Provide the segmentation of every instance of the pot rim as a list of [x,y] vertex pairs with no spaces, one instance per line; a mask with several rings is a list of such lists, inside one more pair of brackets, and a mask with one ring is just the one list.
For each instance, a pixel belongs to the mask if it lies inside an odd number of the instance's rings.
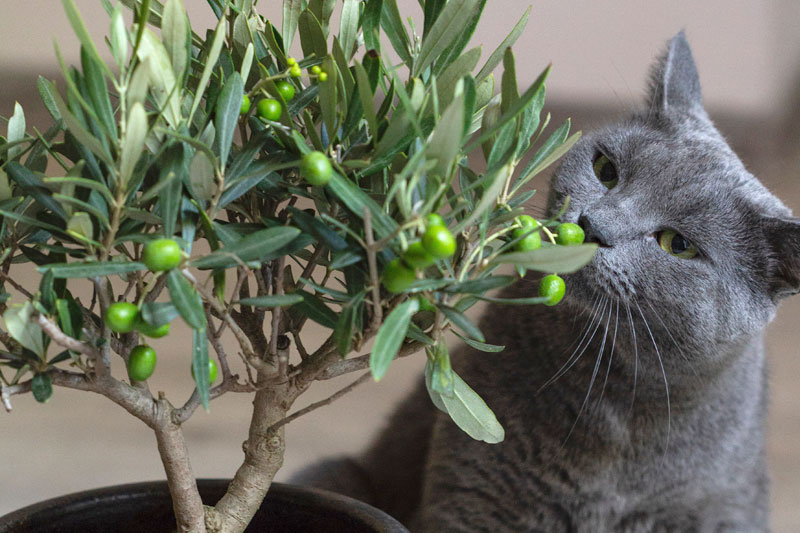
[[[24,507],[0,517],[0,532],[9,531],[30,521],[32,516],[60,508],[89,508],[111,498],[132,500],[159,497],[170,497],[167,480],[150,481],[120,484],[71,493],[41,501]],[[267,496],[273,501],[302,501],[304,507],[323,507],[328,510],[346,515],[380,532],[393,533],[407,533],[408,531],[401,523],[383,511],[359,500],[327,490],[317,488],[284,483],[272,482]],[[197,480],[199,490],[209,500],[220,498],[230,482],[230,479],[214,478],[202,478]]]

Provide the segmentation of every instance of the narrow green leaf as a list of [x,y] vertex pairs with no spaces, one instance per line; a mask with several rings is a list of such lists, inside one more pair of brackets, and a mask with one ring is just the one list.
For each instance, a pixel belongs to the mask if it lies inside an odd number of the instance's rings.
[[543,85],[550,71],[550,66],[548,66],[525,92],[517,99],[513,105],[494,122],[490,128],[485,128],[481,133],[465,150],[467,153],[480,144],[495,135],[497,131],[519,115],[532,100],[536,97],[538,92]]
[[95,46],[84,22],[73,0],[61,0],[69,21],[82,46],[88,51],[97,62],[105,71],[110,78],[112,75],[108,67],[102,59]]
[[227,80],[217,100],[216,107],[215,124],[216,134],[215,141],[221,167],[227,166],[227,161],[240,112],[243,96],[243,82],[238,72],[234,72]]
[[181,0],[167,0],[164,6],[162,18],[161,29],[163,42],[172,63],[173,70],[177,78],[181,79],[189,63],[189,50],[191,39],[188,19],[183,7]]
[[445,290],[446,292],[460,294],[482,294],[489,290],[505,287],[510,285],[516,281],[515,276],[510,276],[498,275],[459,283],[449,286]]
[[[87,148],[110,167],[114,167],[115,163],[104,146],[100,142],[100,141],[85,129],[78,118],[70,111],[67,105],[58,93],[53,90],[50,93],[56,105],[59,114],[66,125],[68,130],[83,147]],[[45,85],[50,83],[45,81]]]
[[478,203],[468,216],[458,223],[453,231],[455,234],[470,226],[476,220],[483,215],[484,212],[494,207],[495,204],[505,185],[506,180],[510,178],[513,171],[513,165],[509,163],[501,167],[495,171],[482,194]]
[[373,50],[379,54],[381,49],[380,38],[380,23],[382,11],[382,6],[383,0],[366,0],[362,17],[361,22],[364,42],[367,52]]
[[212,74],[216,66],[225,38],[225,23],[226,19],[223,16],[219,21],[215,29],[212,43],[207,56],[204,60],[204,68],[194,96],[188,122],[191,123],[195,113],[202,100]]
[[474,439],[490,443],[498,443],[504,441],[505,432],[492,411],[478,394],[465,383],[454,371],[454,394],[452,398],[440,396],[441,400],[452,419],[461,429]]
[[195,330],[204,329],[206,325],[206,318],[202,301],[199,295],[189,282],[182,275],[178,269],[172,269],[166,274],[167,285],[170,297],[172,302],[186,323]]
[[378,133],[378,127],[376,114],[375,110],[374,95],[372,91],[370,82],[366,71],[362,64],[356,62],[354,65],[354,70],[356,77],[356,86],[362,106],[364,116],[367,122],[368,127],[373,139],[377,139]]
[[486,63],[479,72],[476,78],[479,82],[490,75],[495,68],[501,61],[504,55],[505,50],[513,46],[523,31],[527,23],[531,10],[530,5],[509,34],[492,54],[491,54]]
[[42,181],[46,184],[53,185],[71,185],[88,188],[88,189],[95,190],[99,193],[110,203],[114,201],[108,188],[104,183],[86,178],[70,176],[64,177],[43,177]]
[[541,272],[552,273],[570,273],[576,271],[592,260],[598,244],[592,243],[573,246],[549,246],[536,250],[524,252],[512,252],[498,255],[490,264],[513,264]]
[[533,297],[511,298],[488,297],[484,296],[478,296],[477,298],[483,301],[505,305],[536,305],[545,303],[549,301],[549,297]]
[[303,2],[300,0],[283,0],[283,13],[282,36],[284,46],[284,50],[288,51],[291,47],[296,31],[297,31],[298,21],[302,7]]
[[470,21],[479,10],[482,0],[451,0],[447,2],[430,31],[423,39],[420,52],[413,67],[413,76],[419,76],[436,58],[465,32]]
[[81,62],[88,92],[88,97],[104,131],[110,138],[116,142],[118,138],[118,134],[113,110],[111,104],[108,87],[101,67],[88,51],[82,47],[81,50]]
[[441,305],[437,307],[443,312],[447,319],[469,336],[481,342],[485,342],[485,337],[477,326],[473,323],[464,315],[455,309],[451,307]]
[[[577,132],[556,146],[550,145],[550,138],[537,153],[532,160],[536,163],[533,166],[530,161],[521,175],[513,190],[515,192],[523,185],[531,179],[556,161],[574,146],[581,136],[581,132]],[[551,138],[556,137],[560,132],[556,131]],[[569,119],[566,124],[566,129],[569,129]]]
[[354,298],[343,306],[333,332],[333,339],[339,353],[342,357],[346,357],[350,353],[355,331],[357,320],[362,311],[363,293]]
[[446,68],[460,56],[471,39],[474,33],[481,16],[487,0],[479,0],[478,4],[473,12],[472,16],[468,21],[464,29],[457,37],[436,59],[435,66],[433,73],[437,75]]
[[451,104],[445,111],[433,131],[426,147],[426,153],[429,158],[437,160],[431,171],[435,176],[448,177],[452,168],[456,161],[456,157],[459,153],[462,142],[463,127],[454,127],[454,125],[463,125],[464,117],[463,90],[453,98]]
[[210,386],[208,344],[206,325],[192,330],[192,368],[197,391],[202,405],[207,412],[209,408],[209,390]]
[[461,335],[457,332],[454,332],[455,335],[464,342],[471,347],[483,352],[490,353],[496,353],[500,352],[504,350],[505,346],[489,344],[476,341],[467,337]]
[[43,186],[43,181],[35,174],[27,168],[14,161],[10,161],[6,166],[6,170],[10,178],[16,182],[25,193],[31,196],[42,206],[48,209],[64,221],[66,222],[68,218],[60,203],[53,198],[52,193]]
[[426,350],[432,364],[430,378],[430,382],[432,390],[445,397],[452,398],[454,394],[454,379],[449,354],[446,343],[440,340],[436,345]]
[[397,227],[397,223],[389,216],[383,212],[380,206],[359,187],[354,184],[334,171],[330,181],[327,186],[330,191],[339,198],[348,209],[359,218],[363,217],[364,207],[368,208],[371,214],[373,227],[379,238],[383,238],[392,234]]
[[475,47],[466,52],[452,63],[436,78],[437,88],[437,92],[440,108],[446,109],[452,100],[455,92],[456,84],[463,78],[472,72],[480,59],[481,51],[480,47]]
[[127,126],[121,148],[120,177],[121,184],[127,184],[140,157],[144,148],[144,143],[148,130],[148,125],[146,112],[142,104],[136,102],[129,111]]
[[328,143],[331,143],[336,136],[337,126],[337,112],[338,70],[335,63],[331,57],[329,56],[323,58],[322,70],[328,74],[328,80],[322,83],[319,92],[319,100],[323,121],[329,138]]
[[179,315],[177,308],[170,302],[144,302],[141,307],[140,312],[143,319],[149,325],[156,327],[169,323]]
[[396,307],[388,316],[378,330],[370,357],[370,369],[374,379],[378,381],[384,377],[391,362],[395,359],[405,337],[412,317],[419,309],[419,301],[415,298],[406,301]]
[[247,46],[242,62],[240,70],[240,74],[243,81],[246,84],[252,66],[255,50],[252,41]]
[[338,318],[337,314],[332,310],[319,298],[309,292],[300,290],[295,293],[302,296],[302,301],[295,304],[291,307],[293,314],[298,314],[307,318],[329,329],[335,329]]
[[303,301],[303,295],[299,293],[280,294],[262,296],[247,298],[238,301],[239,304],[257,307],[269,308],[290,306]]
[[449,414],[445,405],[442,400],[441,394],[434,390],[433,381],[433,360],[428,357],[424,371],[425,382],[427,391],[432,402],[436,408],[445,413]]
[[303,53],[307,57],[314,56],[318,59],[324,58],[327,54],[327,43],[320,23],[315,15],[310,10],[305,10],[299,15],[298,25]]
[[503,57],[503,72],[501,80],[501,112],[505,113],[519,98],[516,75],[515,60],[512,49],[507,48]]
[[358,29],[360,5],[360,0],[344,0],[341,15],[340,24],[339,41],[346,58],[348,60],[353,56]]
[[410,51],[410,41],[408,35],[398,8],[396,0],[383,0],[382,6],[381,25],[393,48],[403,62],[407,65],[411,65],[413,60]]
[[[7,136],[6,142],[13,143],[24,139],[26,127],[26,122],[24,112],[22,106],[17,102],[15,102],[14,109],[14,113],[8,121]],[[7,153],[7,159],[10,160],[14,159],[17,155],[23,151],[24,147],[23,145],[16,145],[9,149]]]
[[40,403],[46,403],[53,396],[53,390],[51,380],[49,375],[45,373],[38,373],[32,378],[31,391],[36,401]]
[[445,5],[447,0],[426,0],[424,3],[423,13],[424,17],[423,38],[427,37],[430,31],[440,14]]
[[62,118],[54,97],[55,89],[53,83],[42,76],[37,77],[37,88],[43,103],[45,107],[55,121],[61,120]]
[[118,275],[145,269],[145,264],[137,262],[86,261],[84,262],[62,263],[52,263],[44,267],[38,267],[39,272],[43,272],[48,269],[52,270],[53,274],[55,278],[88,278],[112,275]]
[[22,304],[16,304],[9,306],[3,314],[3,318],[8,332],[15,340],[41,358],[45,355],[45,348],[43,335],[39,326],[30,319],[36,311],[30,301],[26,301]]
[[120,6],[117,6],[112,15],[111,20],[110,36],[109,40],[112,53],[118,68],[122,69],[128,58],[128,53],[129,49],[127,31]]
[[297,225],[304,232],[312,235],[328,246],[333,250],[340,251],[347,249],[348,247],[347,241],[334,231],[327,225],[314,216],[294,207],[288,207],[293,219]]
[[190,265],[199,269],[206,269],[227,268],[244,262],[256,260],[260,262],[267,261],[281,253],[280,248],[288,244],[300,235],[300,230],[292,227],[279,226],[258,231],[243,238],[232,245],[211,253],[205,256],[191,260]]

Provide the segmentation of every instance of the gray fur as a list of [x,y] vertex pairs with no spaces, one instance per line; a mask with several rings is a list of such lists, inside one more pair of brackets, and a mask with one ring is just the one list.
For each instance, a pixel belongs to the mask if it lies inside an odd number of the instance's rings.
[[[764,427],[767,393],[763,333],[780,299],[800,288],[800,232],[788,209],[747,171],[703,111],[697,73],[685,35],[679,32],[655,66],[647,109],[627,122],[586,136],[570,151],[554,175],[549,208],[558,209],[568,195],[571,200],[564,219],[584,225],[589,236],[601,245],[592,264],[567,278],[568,296],[558,307],[490,308],[481,324],[489,342],[507,345],[503,354],[459,353],[452,365],[494,410],[506,430],[506,441],[492,446],[471,440],[442,413],[423,405],[425,390],[420,387],[398,416],[418,421],[412,439],[404,439],[406,422],[395,421],[362,462],[366,471],[380,472],[382,480],[374,488],[384,496],[379,502],[409,500],[391,509],[415,531],[610,532],[768,532],[768,481],[764,451]],[[696,244],[701,254],[694,259],[680,259],[661,250],[653,234],[664,229],[675,229]],[[620,183],[609,190],[594,177],[592,162],[599,149],[617,165]],[[395,487],[391,475],[425,464],[423,478]],[[535,279],[525,279],[507,291],[506,296],[528,296],[535,291]],[[424,431],[417,426],[432,421]]]

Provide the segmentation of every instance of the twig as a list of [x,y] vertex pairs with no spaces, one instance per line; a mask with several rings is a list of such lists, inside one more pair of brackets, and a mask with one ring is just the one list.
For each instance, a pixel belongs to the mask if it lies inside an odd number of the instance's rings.
[[33,296],[27,289],[18,283],[10,277],[7,273],[0,270],[0,278],[7,282],[27,298],[32,298]]
[[[102,320],[110,304],[109,297],[106,292],[107,282],[106,278],[94,277],[93,280],[94,291],[100,304],[101,330],[101,338],[107,339],[111,337],[111,333],[106,322]],[[109,347],[110,343],[105,343],[100,350],[101,356],[95,359],[95,373],[99,376],[106,376],[110,375],[110,362]]]
[[13,385],[7,385],[0,379],[0,398],[5,409],[8,413],[12,411],[12,405],[10,399],[11,396],[30,392],[33,383],[29,381]]
[[[271,358],[277,358],[278,368],[278,374],[285,377],[288,365],[288,356],[278,353],[278,341],[280,336],[282,336],[281,325],[281,315],[282,309],[279,305],[272,309],[272,319],[269,352]],[[283,285],[285,260],[285,256],[281,256],[275,266],[276,271],[273,277],[273,294],[280,295],[284,294]]]
[[95,348],[89,344],[77,340],[64,334],[57,325],[44,315],[38,314],[36,320],[41,329],[55,342],[64,348],[81,353],[96,361],[101,357],[100,352]]
[[[217,312],[221,319],[225,321],[238,341],[247,360],[252,363],[255,360],[260,360],[256,355],[249,339],[229,313],[217,299],[214,295],[209,292],[207,288],[201,285],[188,269],[184,269],[180,272],[193,284],[203,297],[206,302]],[[253,365],[258,367],[257,363]]]
[[370,277],[373,306],[373,313],[371,319],[370,328],[376,332],[382,321],[382,307],[380,299],[380,289],[379,285],[374,240],[371,221],[371,213],[366,206],[363,211],[364,229],[365,227],[366,250]]
[[[368,368],[369,364],[370,354],[366,354],[354,358],[335,362],[329,366],[316,377],[317,380],[328,380],[339,376]],[[396,357],[399,358],[405,357],[416,353],[423,348],[424,344],[417,341],[403,345],[399,351]]]
[[[172,422],[178,426],[189,419],[200,404],[200,399],[196,388],[192,393],[190,397],[181,408],[173,409],[171,415]],[[209,400],[215,399],[228,392],[235,392],[244,393],[253,392],[257,390],[255,386],[239,383],[232,376],[230,380],[224,381],[220,385],[209,390]]]
[[348,385],[327,398],[311,404],[276,422],[269,427],[268,432],[272,432],[294,420],[321,407],[328,405],[334,401],[355,389],[355,388],[369,380],[371,375],[368,371]]
[[231,374],[227,359],[227,355],[221,342],[219,334],[224,323],[215,332],[213,326],[211,312],[206,308],[207,328],[207,338],[217,354],[221,369],[222,370],[223,382],[231,378]]

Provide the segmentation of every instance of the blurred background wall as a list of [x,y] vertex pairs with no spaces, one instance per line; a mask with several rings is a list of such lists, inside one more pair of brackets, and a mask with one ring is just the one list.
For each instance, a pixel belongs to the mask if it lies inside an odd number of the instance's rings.
[[[586,129],[621,115],[638,105],[644,96],[649,65],[672,35],[685,28],[699,67],[706,105],[747,166],[792,207],[800,211],[796,127],[800,98],[796,86],[800,61],[800,2],[789,0],[660,0],[644,2],[636,0],[542,0],[534,5],[527,31],[514,47],[521,86],[530,83],[549,62],[554,66],[548,82],[548,107],[558,119],[571,115],[575,129]],[[49,404],[39,406],[29,397],[16,397],[12,414],[0,413],[0,514],[41,499],[85,488],[164,477],[151,434],[142,424],[105,399],[59,389]],[[68,64],[78,64],[78,45],[57,0],[1,0],[0,5],[0,116],[11,116],[15,99],[24,105],[29,126],[48,122],[36,93],[36,75],[58,78],[53,43],[55,38]],[[774,384],[769,443],[774,482],[774,530],[781,532],[800,531],[800,415],[798,411],[800,371],[800,328],[796,327],[800,301],[785,304],[768,337]],[[384,382],[365,386],[331,406],[300,419],[288,429],[288,455],[279,480],[314,458],[335,453],[357,453],[378,429],[393,405],[420,376],[420,357],[396,362]],[[198,413],[186,427],[196,475],[206,477],[230,477],[238,464],[249,417],[249,398],[229,395],[213,403],[211,413]],[[193,386],[187,370],[189,355],[178,331],[156,346],[162,356],[151,389],[167,391],[176,402],[187,396]],[[472,42],[483,45],[484,58],[494,49],[528,6],[528,1],[488,0],[483,20]],[[107,31],[107,20],[98,0],[75,0],[98,44]],[[215,18],[203,0],[184,0],[196,32],[212,26]],[[279,22],[281,1],[259,1],[260,12]],[[400,0],[401,12],[410,14],[422,28],[420,9],[415,0]],[[303,403],[325,396],[345,382],[321,384]]]

